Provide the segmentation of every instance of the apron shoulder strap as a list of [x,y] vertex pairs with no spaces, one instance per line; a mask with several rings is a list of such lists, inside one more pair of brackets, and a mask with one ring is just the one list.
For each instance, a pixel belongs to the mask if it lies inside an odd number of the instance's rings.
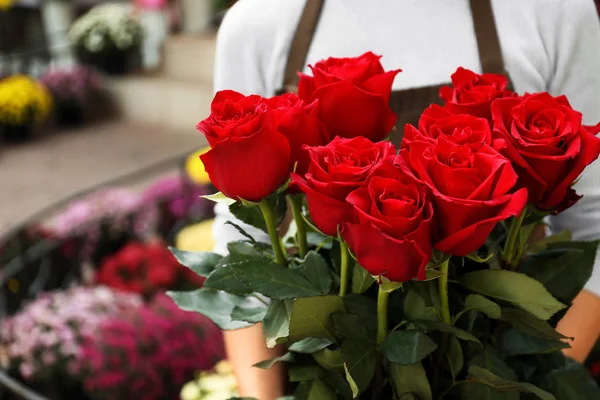
[[506,74],[504,64],[501,48],[492,7],[491,0],[470,0],[470,6],[472,14],[474,29],[477,41],[480,61],[483,73],[487,73]]
[[291,91],[296,91],[298,80],[297,73],[303,70],[314,34],[316,30],[323,6],[325,0],[307,0],[294,35],[289,52],[284,73],[283,86],[278,92],[279,94]]

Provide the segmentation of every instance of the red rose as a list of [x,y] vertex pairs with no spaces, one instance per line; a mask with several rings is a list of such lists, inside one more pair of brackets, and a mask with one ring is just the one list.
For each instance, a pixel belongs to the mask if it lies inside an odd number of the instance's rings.
[[308,168],[308,172],[304,178],[297,174],[292,174],[292,184],[306,194],[309,211],[315,225],[324,233],[331,236],[337,236],[337,226],[343,222],[354,221],[355,213],[352,205],[346,202],[346,197],[366,180],[372,171],[388,157],[395,154],[395,147],[389,142],[374,143],[363,137],[358,137],[351,139],[336,137],[332,142],[325,146],[307,148],[311,161]]
[[216,94],[211,106],[211,115],[198,124],[198,129],[204,133],[211,147],[210,151],[200,156],[212,183],[227,196],[233,199],[242,199],[258,202],[274,192],[289,177],[290,146],[286,138],[276,130],[274,117],[260,96],[246,96],[233,91],[223,91]]
[[404,163],[432,190],[436,223],[435,248],[452,255],[465,256],[482,246],[497,223],[510,217],[520,214],[526,205],[527,193],[525,189],[513,191],[518,178],[509,161],[488,145],[483,145],[477,151],[467,144],[461,145],[454,143],[445,136],[440,136],[435,144],[425,141],[414,141],[409,147],[401,150],[397,163]]
[[275,118],[277,131],[285,136],[288,140],[291,152],[290,157],[290,171],[294,170],[294,165],[296,165],[296,172],[301,175],[305,174],[308,168],[309,160],[307,151],[303,149],[303,145],[314,146],[326,145],[329,141],[329,136],[324,126],[319,119],[318,110],[318,101],[316,100],[309,104],[304,103],[296,94],[288,93],[283,95],[274,97],[266,100],[266,104],[271,108]]
[[440,136],[444,136],[453,142],[460,145],[467,144],[475,150],[479,149],[483,144],[492,145],[492,135],[489,122],[485,119],[466,114],[454,114],[438,105],[432,105],[424,111],[419,120],[418,129],[411,125],[406,124],[404,137],[402,142],[403,146],[407,146],[414,140],[423,140],[435,143]]
[[343,223],[342,236],[356,257],[360,265],[373,275],[382,275],[391,281],[404,282],[414,278],[425,279],[426,267],[431,255],[432,249],[431,224],[433,211],[429,189],[410,175],[388,162],[376,170],[368,181],[360,188],[348,195],[347,201],[354,206],[357,214],[357,223]]
[[566,97],[562,96],[554,98],[549,93],[540,93],[519,98],[499,99],[492,106],[494,125],[494,134],[505,140],[507,149],[502,150],[503,154],[512,161],[519,175],[521,185],[529,190],[529,202],[542,210],[559,212],[575,204],[581,197],[570,187],[588,165],[598,158],[600,151],[600,139],[596,138],[593,133],[597,133],[597,127],[582,127],[582,117],[580,113],[572,109]]
[[491,104],[496,98],[516,96],[513,92],[506,89],[508,81],[504,75],[486,73],[481,75],[477,74],[470,70],[459,67],[455,73],[451,76],[453,87],[446,86],[440,89],[440,96],[445,102],[445,108],[456,114],[467,114],[491,120]]
[[313,77],[301,73],[298,90],[299,97],[308,102],[319,99],[319,111],[321,119],[332,136],[340,136],[348,138],[364,136],[373,141],[379,141],[383,139],[391,132],[397,117],[388,105],[394,79],[401,70],[384,71],[380,61],[381,56],[368,52],[358,57],[350,58],[331,58],[321,61],[310,67],[313,73]]

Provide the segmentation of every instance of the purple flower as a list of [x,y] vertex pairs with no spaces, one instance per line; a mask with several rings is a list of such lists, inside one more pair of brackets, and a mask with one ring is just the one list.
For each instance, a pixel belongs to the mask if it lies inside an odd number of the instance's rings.
[[90,97],[102,91],[103,85],[100,75],[90,68],[85,66],[78,65],[70,69],[56,69],[48,71],[40,80],[51,91],[57,103],[73,102],[82,106],[88,101]]

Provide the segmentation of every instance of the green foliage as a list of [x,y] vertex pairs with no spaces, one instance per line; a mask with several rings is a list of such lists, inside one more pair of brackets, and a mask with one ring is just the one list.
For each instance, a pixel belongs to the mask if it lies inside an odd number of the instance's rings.
[[[435,251],[429,264],[426,281],[389,282],[381,277],[379,283],[357,263],[353,265],[349,286],[351,294],[340,298],[336,292],[339,286],[340,243],[313,230],[308,235],[309,253],[302,259],[296,250],[288,252],[288,266],[277,265],[269,247],[248,236],[246,241],[230,243],[227,257],[211,253],[192,253],[171,249],[177,259],[206,280],[204,288],[191,292],[168,293],[181,308],[203,313],[223,329],[238,329],[261,323],[268,348],[283,344],[288,351],[280,357],[258,363],[256,368],[269,368],[278,363],[286,363],[289,379],[298,386],[292,398],[302,400],[358,399],[429,400],[438,399],[497,400],[540,399],[545,400],[600,399],[599,389],[582,366],[567,360],[560,351],[569,346],[553,326],[590,276],[598,242],[571,242],[565,234],[529,245],[524,239],[538,221],[527,219],[518,236],[517,252],[526,250],[526,256],[515,271],[508,270],[501,258],[505,229],[499,226],[483,249],[466,257],[452,257]],[[439,265],[449,260],[449,323],[444,322],[439,287]],[[232,210],[245,222],[264,229],[259,208],[247,203],[233,203]],[[380,288],[389,293],[388,326],[378,336],[377,293]],[[278,219],[286,210],[282,195],[270,199],[277,208]]]

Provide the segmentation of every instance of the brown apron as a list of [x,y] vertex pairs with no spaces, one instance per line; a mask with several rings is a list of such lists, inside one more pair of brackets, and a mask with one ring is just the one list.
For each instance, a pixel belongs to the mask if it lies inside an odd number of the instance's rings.
[[[505,69],[491,3],[491,0],[470,0],[470,5],[474,26],[482,72],[502,74],[506,75],[509,80],[509,88],[512,87],[509,76]],[[277,93],[279,94],[296,90],[298,82],[298,73],[304,69],[308,52],[318,23],[325,0],[307,0],[293,39],[285,68],[283,86]],[[439,89],[447,84],[393,91],[390,98],[390,106],[397,115],[396,130],[392,134],[392,142],[399,144],[403,133],[402,127],[407,123],[417,125],[419,117],[424,110],[432,103],[440,104]]]

